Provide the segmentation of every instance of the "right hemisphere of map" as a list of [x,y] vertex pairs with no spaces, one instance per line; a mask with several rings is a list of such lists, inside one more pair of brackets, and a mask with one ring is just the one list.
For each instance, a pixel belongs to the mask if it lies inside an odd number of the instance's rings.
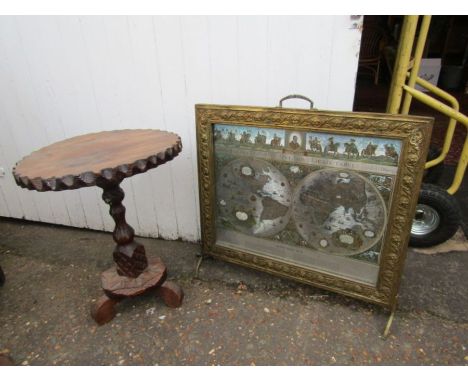
[[336,169],[325,169],[311,172],[298,184],[293,195],[292,206],[292,214],[297,230],[307,243],[318,250],[331,254],[351,256],[368,250],[378,243],[383,234],[386,223],[386,208],[384,200],[375,186],[367,179],[353,171]]

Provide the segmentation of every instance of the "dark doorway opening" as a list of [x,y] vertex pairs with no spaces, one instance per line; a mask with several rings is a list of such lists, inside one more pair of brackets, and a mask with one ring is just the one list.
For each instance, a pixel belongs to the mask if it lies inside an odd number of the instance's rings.
[[[385,112],[393,70],[393,64],[395,59],[403,20],[403,16],[364,16],[360,56],[353,111]],[[430,27],[419,75],[429,81],[448,92],[457,99],[460,105],[460,111],[466,115],[468,114],[468,16],[432,16]],[[444,187],[448,187],[452,182],[454,172],[462,151],[466,135],[466,128],[458,123],[450,149],[444,163],[445,167],[444,174],[438,183]],[[433,131],[431,138],[431,146],[442,149],[449,118],[413,99],[410,114],[431,116],[435,119]],[[464,211],[464,232],[468,234],[468,182],[465,177],[462,187],[456,194]]]
[[[353,111],[385,112],[395,57],[404,16],[365,16],[362,35],[360,59],[363,63],[359,65]],[[424,59],[420,73],[436,85],[445,90],[457,98],[460,104],[460,112],[468,114],[468,16],[433,16],[424,54]],[[431,143],[438,147],[442,147],[449,118],[418,102],[413,100],[410,113],[416,115],[427,115],[435,117],[435,124]],[[458,161],[466,134],[466,129],[458,125],[451,149],[445,163],[455,165]],[[438,59],[440,63],[437,75],[431,79],[427,72],[426,63],[434,64]],[[378,77],[365,61],[370,57],[378,57],[379,62]]]

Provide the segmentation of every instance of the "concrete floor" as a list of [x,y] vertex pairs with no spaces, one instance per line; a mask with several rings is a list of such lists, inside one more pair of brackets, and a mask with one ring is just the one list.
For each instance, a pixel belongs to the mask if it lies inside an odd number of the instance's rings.
[[435,255],[409,252],[400,293],[400,305],[389,338],[383,341],[380,336],[389,314],[383,309],[348,298],[211,259],[203,263],[199,279],[192,278],[199,245],[180,242],[140,239],[148,253],[161,256],[169,270],[169,278],[177,281],[185,290],[185,299],[181,308],[171,309],[152,296],[145,296],[118,304],[118,316],[110,323],[98,328],[89,315],[90,302],[100,296],[100,273],[112,265],[113,242],[110,234],[98,232],[0,219],[0,261],[8,280],[0,290],[0,353],[12,355],[17,364],[30,365],[335,365],[468,365],[468,261],[467,250]]

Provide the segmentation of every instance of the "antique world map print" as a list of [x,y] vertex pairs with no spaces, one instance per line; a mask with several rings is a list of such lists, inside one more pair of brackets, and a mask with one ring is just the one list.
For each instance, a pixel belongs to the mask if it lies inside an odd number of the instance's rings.
[[322,131],[312,132],[221,124],[213,124],[214,147],[216,215],[216,230],[217,244],[236,249],[254,251],[261,255],[372,285],[377,283],[380,258],[402,146],[401,140],[357,135],[338,134]]

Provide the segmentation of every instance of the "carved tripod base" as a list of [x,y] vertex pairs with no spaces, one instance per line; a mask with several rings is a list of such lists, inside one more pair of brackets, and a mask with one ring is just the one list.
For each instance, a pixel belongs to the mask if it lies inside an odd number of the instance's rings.
[[98,324],[102,325],[112,320],[116,316],[115,305],[123,299],[152,292],[163,299],[167,306],[175,308],[182,304],[183,296],[182,289],[176,284],[166,280],[167,270],[161,259],[154,257],[147,258],[144,246],[134,241],[134,230],[125,220],[125,207],[121,204],[124,197],[124,192],[119,186],[121,179],[104,181],[97,184],[104,190],[103,199],[110,207],[110,213],[116,224],[113,235],[116,246],[113,254],[115,266],[101,274],[102,287],[105,294],[92,306],[91,315]]
[[91,309],[91,315],[98,325],[102,325],[112,320],[116,314],[115,306],[124,299],[138,296],[143,294],[152,293],[161,298],[168,307],[175,308],[181,306],[184,294],[181,288],[175,283],[171,281],[166,281],[166,267],[159,258],[149,258],[149,263],[145,271],[136,278],[131,278],[126,276],[122,276],[117,273],[116,267],[113,267],[101,274],[102,285],[105,295],[98,299],[93,305]]

